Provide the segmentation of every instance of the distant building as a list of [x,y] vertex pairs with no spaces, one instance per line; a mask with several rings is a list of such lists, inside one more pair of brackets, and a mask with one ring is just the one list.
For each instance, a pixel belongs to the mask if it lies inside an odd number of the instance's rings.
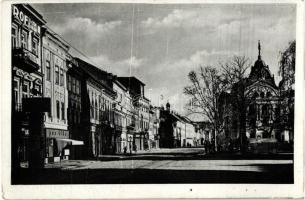
[[159,143],[161,148],[167,148],[186,147],[198,146],[197,140],[196,131],[195,133],[195,128],[192,121],[186,117],[181,116],[175,112],[171,111],[169,102],[166,105],[166,109],[161,109],[160,112],[160,124],[159,131],[160,139]]
[[200,140],[197,142],[201,145],[203,145],[205,141],[212,141],[212,138],[214,138],[214,135],[215,133],[213,129],[212,123],[208,121],[198,121],[200,122],[195,122],[193,123],[195,127],[195,131],[197,134],[197,140]]
[[145,84],[138,79],[134,77],[118,77],[118,81],[124,85],[128,90],[132,98],[133,104],[133,117],[132,121],[134,121],[135,125],[132,129],[134,130],[131,130],[130,128],[129,132],[133,132],[133,149],[136,150],[141,150],[148,149],[149,145],[148,144],[149,136],[148,132],[149,126],[149,118],[150,100],[145,97],[144,88],[145,88]]
[[159,148],[159,131],[158,133],[159,127],[160,109],[157,107],[150,106],[149,117],[149,125],[148,136],[149,134],[148,141],[149,149]]
[[130,97],[125,86],[122,85],[119,81],[115,80],[114,79],[113,85],[113,89],[116,93],[115,105],[114,110],[114,124],[115,128],[116,148],[115,153],[120,153],[124,152],[124,148],[128,146],[127,141],[127,122],[128,108],[127,110],[128,99],[130,102]]

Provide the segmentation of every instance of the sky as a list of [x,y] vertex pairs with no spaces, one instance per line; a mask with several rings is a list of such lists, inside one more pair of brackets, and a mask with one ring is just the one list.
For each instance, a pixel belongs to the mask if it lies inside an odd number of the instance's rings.
[[295,5],[289,4],[176,4],[123,4],[95,3],[75,4],[32,4],[33,7],[39,11],[47,22],[47,26],[60,35],[74,47],[87,56],[87,61],[102,69],[119,76],[135,76],[146,84],[145,89],[145,95],[152,100],[153,105],[170,103],[172,108],[182,114],[187,114],[184,108],[187,98],[183,94],[183,88],[190,84],[186,75],[192,70],[196,70],[200,66],[211,65],[217,67],[219,62],[226,62],[235,55],[248,57],[253,66],[258,54],[257,44],[260,39],[262,51],[261,49],[262,58],[275,76],[277,82],[279,82],[278,71],[280,51],[288,47],[289,42],[296,38],[296,10]]

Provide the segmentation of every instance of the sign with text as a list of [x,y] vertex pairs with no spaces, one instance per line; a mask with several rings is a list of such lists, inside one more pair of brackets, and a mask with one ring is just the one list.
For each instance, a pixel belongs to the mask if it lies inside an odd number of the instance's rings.
[[13,5],[12,7],[12,11],[13,17],[17,19],[24,25],[35,32],[38,32],[36,33],[40,34],[40,27],[38,26],[36,22],[35,22],[27,15],[22,11],[20,10],[19,9],[17,6]]

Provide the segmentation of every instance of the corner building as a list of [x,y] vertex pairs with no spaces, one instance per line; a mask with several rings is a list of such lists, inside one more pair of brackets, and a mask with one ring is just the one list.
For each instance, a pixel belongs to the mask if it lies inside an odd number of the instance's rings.
[[[12,23],[11,30],[12,52],[12,156],[13,162],[28,161],[29,157],[30,145],[29,137],[30,133],[29,128],[29,114],[23,111],[22,99],[26,98],[42,97],[43,83],[43,77],[41,65],[42,39],[42,35],[44,31],[44,26],[46,22],[40,14],[28,4],[12,4]],[[41,150],[41,147],[31,147],[34,149]],[[44,123],[38,121],[36,123]]]

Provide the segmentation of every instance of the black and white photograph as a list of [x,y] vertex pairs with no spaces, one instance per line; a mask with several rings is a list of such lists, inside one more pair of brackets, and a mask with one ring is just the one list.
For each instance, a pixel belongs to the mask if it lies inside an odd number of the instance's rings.
[[156,184],[160,186],[187,184],[258,184],[266,187],[296,184],[295,157],[295,139],[303,130],[296,132],[296,113],[304,111],[295,107],[296,88],[297,32],[297,3],[201,3],[115,2],[55,2],[45,3],[17,2],[10,5],[10,28],[11,57],[9,69],[11,78],[9,99],[11,112],[9,137],[11,142],[9,148],[10,152],[9,175],[11,185],[123,185],[136,184],[143,185]]

